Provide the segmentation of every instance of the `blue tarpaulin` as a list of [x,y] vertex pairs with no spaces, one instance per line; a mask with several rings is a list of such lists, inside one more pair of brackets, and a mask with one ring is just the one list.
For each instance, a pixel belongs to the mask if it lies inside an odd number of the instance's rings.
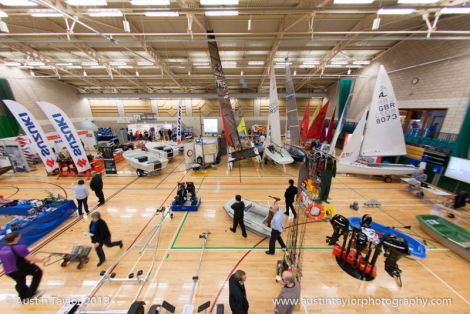
[[[28,221],[24,220],[20,222],[20,229],[14,230],[22,234],[19,243],[29,246],[37,241],[49,233],[60,225],[74,213],[77,208],[74,202],[70,200],[58,206],[57,209],[53,211],[40,213],[35,219]],[[2,229],[0,234],[0,240],[3,240],[3,238],[7,231],[6,229]],[[0,248],[6,244],[2,241],[0,242]]]

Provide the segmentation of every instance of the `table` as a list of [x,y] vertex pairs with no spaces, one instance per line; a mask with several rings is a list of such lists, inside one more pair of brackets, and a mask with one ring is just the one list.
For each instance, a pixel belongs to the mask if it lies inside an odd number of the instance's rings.
[[[20,222],[20,227],[16,231],[22,235],[19,243],[29,246],[37,241],[49,233],[56,228],[66,220],[76,211],[77,207],[73,200],[69,200],[59,205],[56,210],[49,212],[44,212],[37,215],[34,219],[30,220],[26,217]],[[0,248],[6,244],[2,241],[7,232],[7,229],[0,229]]]
[[451,193],[444,191],[433,186],[429,185],[426,187],[421,186],[421,182],[413,178],[401,178],[401,181],[406,182],[404,183],[408,184],[407,189],[410,193],[414,190],[420,190],[424,192],[430,193],[435,196],[434,202],[439,203],[440,198],[446,198],[453,195]]

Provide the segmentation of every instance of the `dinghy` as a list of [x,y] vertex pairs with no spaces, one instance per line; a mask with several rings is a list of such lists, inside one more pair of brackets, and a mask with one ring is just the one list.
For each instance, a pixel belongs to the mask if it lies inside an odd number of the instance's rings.
[[433,215],[417,215],[416,217],[424,231],[434,239],[468,261],[470,261],[470,231],[463,228],[441,217]]
[[[244,221],[246,228],[250,230],[263,236],[269,237],[271,234],[271,228],[267,226],[264,222],[268,216],[269,212],[269,208],[265,206],[259,204],[245,199],[242,199],[245,205]],[[229,216],[233,219],[234,211],[231,207],[236,201],[235,197],[224,204],[224,209]]]
[[270,90],[270,100],[268,121],[268,125],[267,136],[264,145],[265,149],[264,153],[263,158],[269,158],[277,164],[283,165],[293,163],[294,159],[290,155],[281,145],[281,133],[280,129],[279,106],[278,100],[276,83],[274,71],[274,67],[271,65]]
[[[410,257],[420,259],[426,258],[426,246],[421,242],[417,240],[411,236],[405,233],[390,227],[374,222],[372,222],[370,230],[371,229],[383,235],[389,234],[393,234],[402,237],[407,241],[410,253]],[[361,228],[361,217],[352,217],[348,218],[350,225],[355,228]]]
[[146,142],[145,144],[145,148],[150,152],[162,158],[166,158],[170,161],[173,159],[174,155],[174,151],[172,147],[160,142]]
[[406,149],[402,127],[396,98],[389,78],[383,66],[380,66],[374,90],[371,104],[364,112],[342,154],[337,165],[337,172],[342,173],[348,173],[366,175],[377,175],[382,176],[401,175],[412,174],[418,169],[412,165],[383,163],[374,163],[375,157],[384,156],[397,156],[406,155]]
[[178,144],[177,142],[173,141],[163,141],[162,144],[173,149],[174,155],[177,155],[179,152],[184,150],[184,144],[182,143]]
[[294,160],[296,162],[303,162],[306,156],[306,153],[304,149],[300,147],[293,145],[288,144],[284,144],[284,148],[291,156]]
[[166,167],[168,163],[168,159],[159,156],[153,153],[140,150],[128,150],[123,153],[123,156],[126,160],[132,167],[136,168],[136,172],[137,176],[150,175],[160,171]]

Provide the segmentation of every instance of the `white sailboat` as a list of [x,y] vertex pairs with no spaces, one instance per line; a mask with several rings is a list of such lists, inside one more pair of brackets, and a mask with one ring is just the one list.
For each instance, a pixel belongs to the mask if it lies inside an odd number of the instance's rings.
[[281,132],[280,128],[279,107],[277,90],[274,69],[271,65],[270,82],[270,93],[269,91],[270,99],[269,110],[267,135],[266,139],[264,143],[265,149],[263,157],[264,158],[268,157],[276,163],[281,165],[290,164],[294,162],[293,158],[290,155],[286,149],[281,146]]
[[375,175],[386,176],[412,174],[418,169],[412,165],[383,163],[376,163],[369,161],[375,157],[384,156],[400,156],[406,154],[406,147],[396,99],[391,82],[384,67],[380,66],[370,106],[365,110],[352,135],[341,155],[337,167],[337,172],[342,173],[348,173],[368,175]]

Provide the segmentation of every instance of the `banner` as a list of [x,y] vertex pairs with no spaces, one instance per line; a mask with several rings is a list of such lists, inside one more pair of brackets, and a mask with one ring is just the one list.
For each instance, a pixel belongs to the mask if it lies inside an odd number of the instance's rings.
[[239,124],[237,128],[237,130],[240,136],[241,132],[242,134],[243,132],[244,136],[248,136],[246,125],[244,117],[242,117]]
[[38,102],[38,104],[42,110],[46,115],[62,139],[73,160],[78,172],[83,172],[91,168],[82,144],[80,140],[77,132],[68,116],[58,107],[48,102]]
[[183,101],[184,100],[180,99],[178,105],[177,118],[176,137],[177,144],[180,144],[181,142],[181,137],[182,119],[182,109]]
[[29,110],[28,110],[21,104],[15,101],[9,100],[2,100],[21,126],[24,131],[28,136],[30,138],[35,151],[37,152],[45,166],[47,172],[50,173],[54,172],[58,167],[55,154],[42,129],[38,122]]
[[229,146],[236,148],[240,148],[241,146],[240,140],[237,132],[234,114],[230,101],[228,90],[228,85],[224,75],[217,44],[213,31],[208,30],[207,33],[209,53],[211,59],[211,63],[216,84],[216,88],[220,105],[222,122],[223,123],[226,140]]

